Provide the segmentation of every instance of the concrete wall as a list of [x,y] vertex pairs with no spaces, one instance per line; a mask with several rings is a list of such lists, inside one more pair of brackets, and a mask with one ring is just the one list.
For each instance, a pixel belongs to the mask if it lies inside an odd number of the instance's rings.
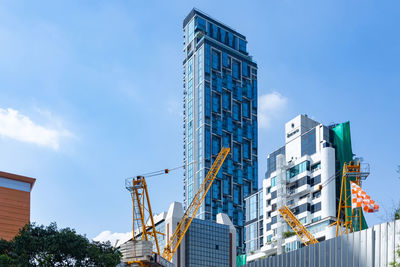
[[[317,244],[302,248],[282,255],[265,258],[244,265],[250,267],[282,267],[286,266],[311,267],[323,266],[328,267],[348,267],[352,266],[363,267],[374,267],[387,266],[394,261],[395,253],[395,248],[400,246],[400,220],[381,224],[362,231],[324,241]],[[396,260],[400,261],[398,257]]]

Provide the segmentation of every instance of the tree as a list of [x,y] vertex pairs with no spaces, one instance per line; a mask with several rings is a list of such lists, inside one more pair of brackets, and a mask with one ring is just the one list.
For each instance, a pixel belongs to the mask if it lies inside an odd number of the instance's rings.
[[46,227],[42,225],[38,226],[34,224],[26,225],[14,239],[10,241],[0,240],[0,266],[95,266],[115,266],[120,263],[121,255],[119,251],[112,247],[110,243],[91,242],[84,236],[77,234],[75,230],[68,228],[58,229],[56,223],[52,223]]
[[396,220],[400,219],[400,203],[399,206],[395,209],[394,214],[394,220]]
[[399,258],[400,258],[400,246],[398,246],[394,256],[394,261],[390,263],[390,266],[395,267],[400,267],[400,263],[396,261],[396,257]]

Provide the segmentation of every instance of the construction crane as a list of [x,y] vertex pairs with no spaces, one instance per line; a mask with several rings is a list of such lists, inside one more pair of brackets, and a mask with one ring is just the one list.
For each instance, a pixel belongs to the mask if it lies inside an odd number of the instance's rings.
[[362,229],[362,212],[361,208],[356,208],[352,209],[351,202],[351,198],[350,181],[355,183],[361,187],[361,181],[366,179],[369,174],[369,164],[364,164],[365,168],[361,168],[361,163],[359,162],[350,161],[349,163],[344,163],[342,171],[341,189],[337,219],[331,226],[336,226],[336,236],[353,232],[354,231],[358,231]]
[[319,242],[296,217],[286,205],[283,205],[278,211],[293,230],[304,244],[306,246],[310,245],[311,244],[315,244]]
[[[149,258],[145,259],[141,258],[136,260],[137,254],[134,247],[138,240],[146,241],[150,241],[154,242],[156,249],[155,253],[160,254],[160,251],[158,241],[157,234],[164,234],[156,231],[155,226],[147,188],[147,184],[145,180],[144,176],[137,176],[136,178],[128,179],[126,181],[126,188],[130,191],[133,203],[133,215],[132,258],[126,263],[131,264],[136,264],[140,266],[146,266],[145,261],[150,259]],[[142,233],[137,239],[136,234],[136,230],[140,231],[141,229]],[[167,174],[169,170],[165,170]],[[144,243],[140,244],[143,246]]]
[[[137,240],[136,235],[137,235],[136,230],[143,231],[139,239],[143,241],[150,241],[154,242],[156,248],[153,253],[160,255],[159,245],[158,243],[157,234],[164,234],[157,231],[155,226],[146,183],[144,176],[138,176],[135,178],[130,178],[125,181],[126,187],[131,193],[133,204],[133,246]],[[164,249],[161,256],[170,262],[174,255],[186,233],[191,223],[202,203],[225,159],[230,152],[230,148],[225,148],[223,147],[217,156],[211,168],[208,172],[205,178],[183,216],[178,225]],[[150,266],[149,261],[151,256],[143,257],[137,257],[135,247],[132,248],[132,257],[125,263],[131,264],[135,264],[139,266]],[[149,177],[152,176],[169,173],[172,170],[167,169],[155,172],[149,174]]]
[[193,199],[179,223],[173,234],[165,247],[163,251],[162,256],[169,261],[171,261],[175,253],[187,231],[192,221],[201,205],[215,178],[225,159],[230,152],[230,148],[225,148],[223,147],[219,153],[212,166],[198,190]]

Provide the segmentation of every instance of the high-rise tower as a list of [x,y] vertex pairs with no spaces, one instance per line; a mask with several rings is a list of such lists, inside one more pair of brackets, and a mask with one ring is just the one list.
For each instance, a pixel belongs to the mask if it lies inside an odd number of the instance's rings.
[[216,220],[216,214],[222,212],[228,214],[237,230],[237,245],[239,253],[243,246],[244,231],[243,226],[245,213],[243,198],[258,190],[257,147],[257,65],[247,51],[247,42],[245,36],[198,10],[194,8],[185,19],[183,24],[184,36],[184,48],[185,58],[183,63],[184,83],[184,157],[186,165],[184,183],[184,203],[186,207],[191,201],[216,156],[222,147],[230,147],[232,152],[228,156],[203,204],[200,209],[197,217],[206,220]]

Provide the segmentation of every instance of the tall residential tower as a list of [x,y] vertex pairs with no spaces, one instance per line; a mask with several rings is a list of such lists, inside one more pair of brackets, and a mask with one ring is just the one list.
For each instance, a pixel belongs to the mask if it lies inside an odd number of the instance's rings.
[[229,27],[194,8],[185,19],[183,24],[184,36],[184,48],[185,58],[183,63],[184,83],[184,159],[186,164],[184,183],[184,203],[186,208],[190,203],[208,171],[213,161],[222,147],[230,147],[231,151],[217,176],[212,189],[208,194],[198,213],[198,218],[208,220],[216,220],[216,215],[221,212],[228,214],[237,230],[237,245],[239,253],[243,248],[244,232],[243,225],[245,217],[244,198],[258,189],[257,150],[257,65],[247,51],[247,44],[246,37]]

